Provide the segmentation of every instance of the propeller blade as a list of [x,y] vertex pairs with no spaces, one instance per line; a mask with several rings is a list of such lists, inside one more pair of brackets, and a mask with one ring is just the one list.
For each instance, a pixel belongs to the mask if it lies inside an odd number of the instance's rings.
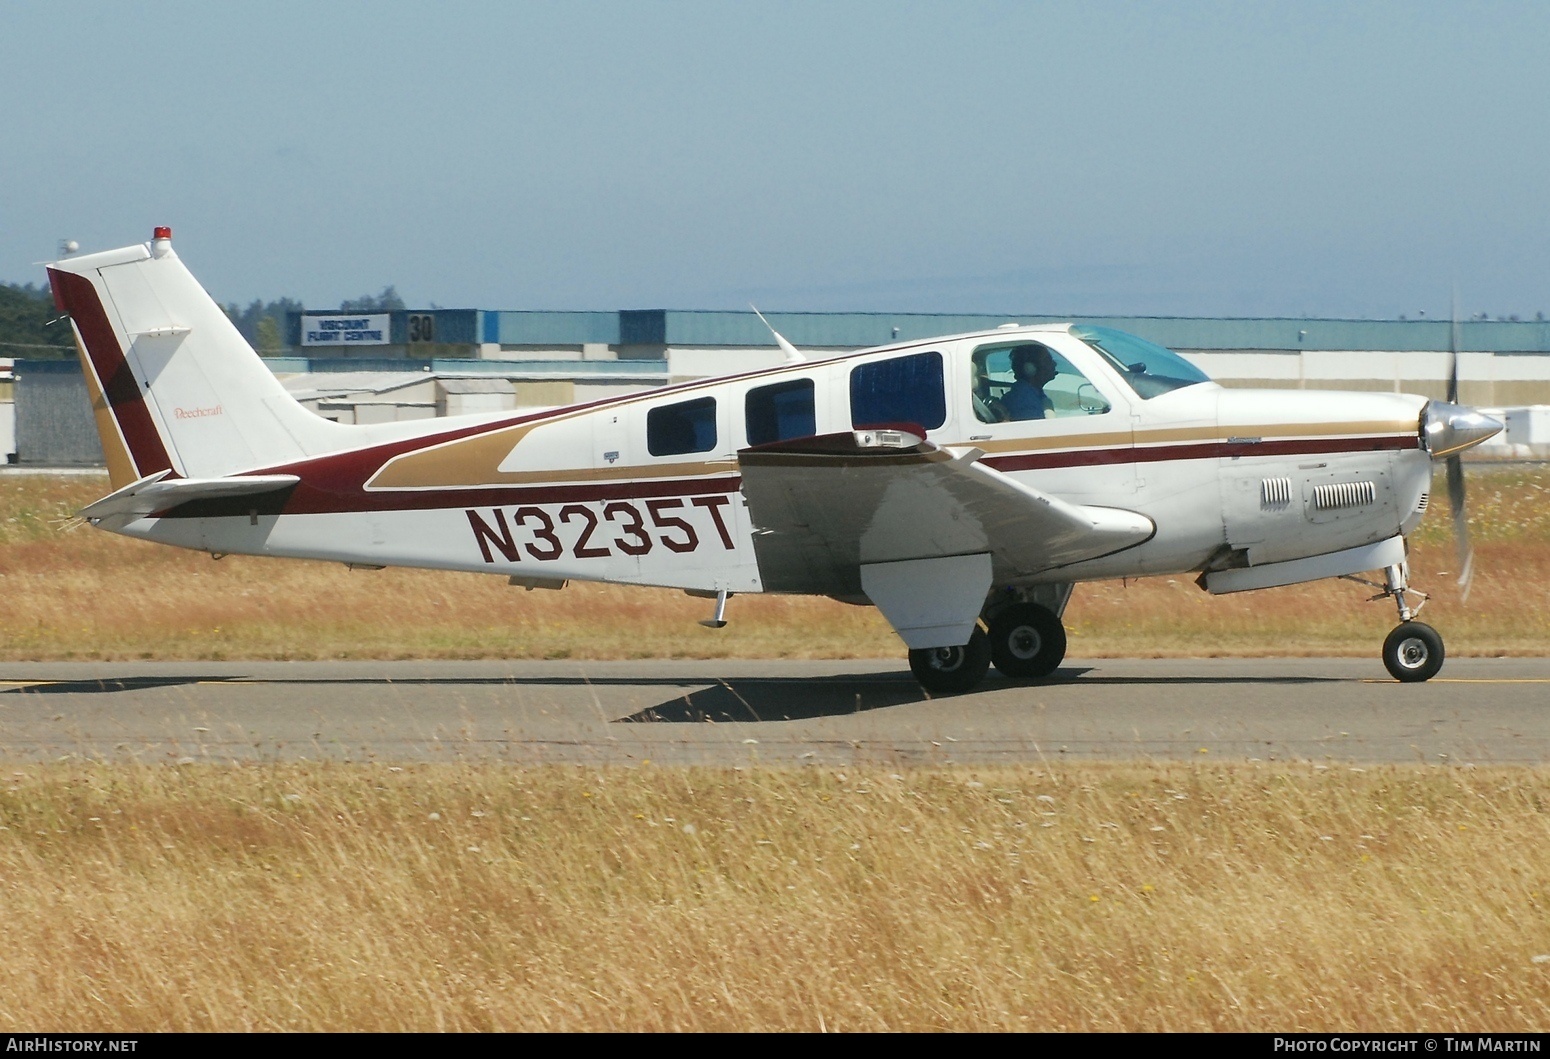
[[[1461,591],[1461,601],[1467,601],[1472,581],[1474,557],[1468,534],[1465,483],[1461,457],[1457,451],[1446,458],[1447,485],[1454,532],[1458,570],[1458,581]],[[1460,339],[1457,287],[1455,283],[1452,296],[1450,334],[1450,352],[1447,383],[1447,404],[1457,406],[1459,398],[1458,372]]]
[[1472,579],[1474,557],[1468,534],[1464,473],[1460,455],[1454,454],[1446,458],[1447,482],[1459,571],[1458,582],[1461,589],[1461,601],[1467,600]]
[[1458,316],[1457,288],[1454,288],[1452,304],[1450,334],[1450,357],[1448,371],[1446,399],[1449,404],[1458,405],[1458,363],[1460,339],[1460,326]]

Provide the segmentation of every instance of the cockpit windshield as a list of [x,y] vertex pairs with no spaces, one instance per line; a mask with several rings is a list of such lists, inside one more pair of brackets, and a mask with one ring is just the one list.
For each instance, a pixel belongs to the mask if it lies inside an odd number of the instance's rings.
[[1122,331],[1101,327],[1074,325],[1070,330],[1071,334],[1096,350],[1114,367],[1140,398],[1149,399],[1174,390],[1210,381],[1207,375],[1171,350]]

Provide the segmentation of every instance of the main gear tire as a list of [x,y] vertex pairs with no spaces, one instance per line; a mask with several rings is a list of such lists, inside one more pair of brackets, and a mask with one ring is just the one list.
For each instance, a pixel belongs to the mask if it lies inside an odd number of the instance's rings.
[[913,649],[908,654],[911,671],[923,688],[932,694],[943,695],[963,694],[978,686],[987,674],[991,658],[991,646],[985,634],[977,625],[968,643],[960,647]]
[[1041,678],[1053,673],[1063,660],[1067,647],[1066,633],[1059,618],[1044,606],[1033,603],[1017,603],[995,614],[990,624],[989,640],[992,662],[1001,673],[1012,679]]

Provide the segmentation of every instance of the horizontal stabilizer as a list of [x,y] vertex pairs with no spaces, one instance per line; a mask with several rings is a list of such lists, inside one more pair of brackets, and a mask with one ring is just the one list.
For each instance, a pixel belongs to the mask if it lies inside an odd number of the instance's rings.
[[109,522],[109,528],[121,527],[158,511],[163,511],[191,501],[270,493],[297,484],[300,479],[294,475],[259,475],[206,479],[166,479],[171,471],[164,470],[134,482],[89,505],[79,512],[80,516],[95,523]]

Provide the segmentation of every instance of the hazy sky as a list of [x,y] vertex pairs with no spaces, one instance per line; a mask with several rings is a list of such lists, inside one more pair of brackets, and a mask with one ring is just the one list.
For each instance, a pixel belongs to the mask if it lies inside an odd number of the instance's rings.
[[1550,314],[1550,3],[1188,3],[617,2],[507,3],[0,3],[0,280],[37,282],[62,237],[96,250],[148,239],[153,224],[172,224],[180,254],[219,301],[295,296],[318,308],[394,283],[410,304],[513,309],[740,308],[1220,315],[1445,313],[1455,281],[1466,312]]

